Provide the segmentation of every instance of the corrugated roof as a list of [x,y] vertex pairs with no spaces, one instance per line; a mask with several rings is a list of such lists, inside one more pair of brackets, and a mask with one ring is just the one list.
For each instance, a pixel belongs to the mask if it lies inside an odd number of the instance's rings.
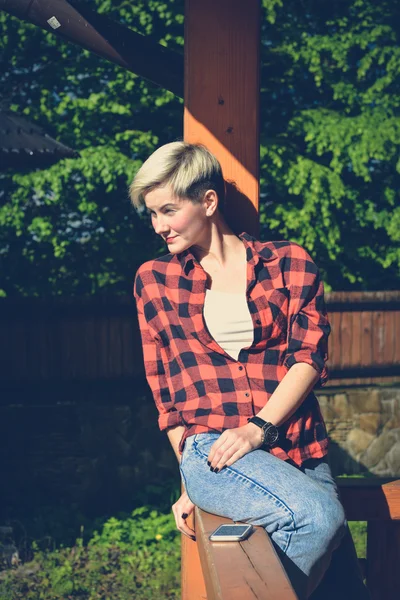
[[11,168],[23,170],[33,168],[44,168],[58,161],[63,158],[71,158],[80,156],[78,152],[59,142],[44,132],[43,128],[31,123],[25,118],[12,111],[0,111],[0,170]]

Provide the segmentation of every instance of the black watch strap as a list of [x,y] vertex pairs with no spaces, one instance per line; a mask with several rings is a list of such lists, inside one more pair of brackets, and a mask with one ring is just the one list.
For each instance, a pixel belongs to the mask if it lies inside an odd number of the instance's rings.
[[248,422],[252,422],[253,423],[261,428],[263,428],[263,426],[267,424],[267,421],[266,421],[259,417],[255,416],[248,418]]
[[254,417],[248,418],[248,422],[252,422],[253,423],[262,429],[263,433],[263,440],[262,445],[269,447],[271,447],[278,441],[279,437],[279,431],[277,427],[271,423],[266,421],[259,417],[253,416]]

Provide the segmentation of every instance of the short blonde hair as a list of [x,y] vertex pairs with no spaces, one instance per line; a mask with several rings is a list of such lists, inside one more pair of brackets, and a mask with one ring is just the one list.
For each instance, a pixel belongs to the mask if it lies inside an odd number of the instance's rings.
[[131,201],[134,207],[138,209],[145,205],[144,198],[147,193],[157,187],[170,185],[174,196],[188,199],[195,203],[201,202],[207,190],[212,189],[217,193],[219,201],[218,208],[222,213],[225,199],[225,186],[221,166],[216,157],[204,146],[200,144],[192,144],[181,141],[177,141],[160,146],[143,164],[132,181],[129,191]]

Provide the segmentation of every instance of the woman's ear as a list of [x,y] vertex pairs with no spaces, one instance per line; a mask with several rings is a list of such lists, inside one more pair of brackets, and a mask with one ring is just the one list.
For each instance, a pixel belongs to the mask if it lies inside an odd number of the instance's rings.
[[204,199],[206,206],[206,215],[208,216],[212,216],[216,211],[218,207],[218,196],[215,190],[207,190],[205,194]]

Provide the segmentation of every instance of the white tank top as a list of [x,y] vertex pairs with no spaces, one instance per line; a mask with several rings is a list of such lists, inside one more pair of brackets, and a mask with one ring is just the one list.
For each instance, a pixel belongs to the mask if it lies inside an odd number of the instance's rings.
[[244,347],[250,346],[253,341],[254,335],[254,331],[252,319],[249,310],[245,293],[232,293],[215,290],[206,289],[206,295],[204,307],[204,316],[209,332],[215,340],[224,350],[237,361],[240,350]]

